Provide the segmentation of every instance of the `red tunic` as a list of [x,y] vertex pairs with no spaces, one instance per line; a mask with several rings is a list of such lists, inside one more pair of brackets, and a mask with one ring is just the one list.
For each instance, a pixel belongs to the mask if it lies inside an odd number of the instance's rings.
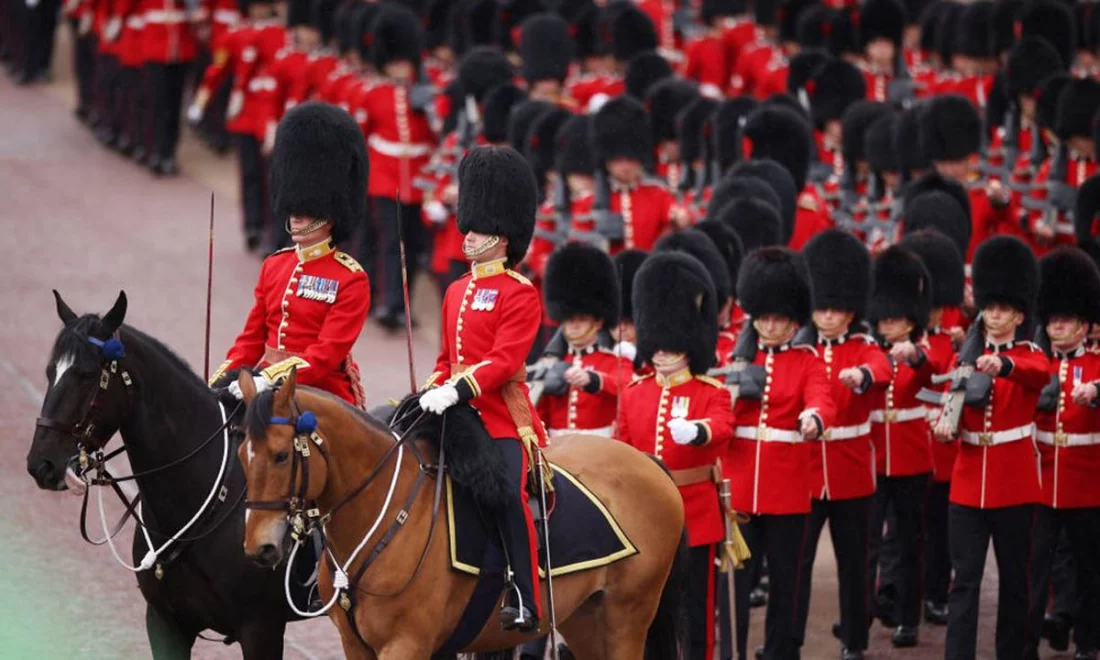
[[[626,249],[652,250],[657,240],[671,228],[670,216],[675,200],[671,192],[658,182],[647,179],[632,189],[612,190],[610,198],[610,212],[622,214],[624,227],[624,240],[611,242],[609,252],[613,255]],[[595,228],[595,222],[588,215],[595,197],[586,197],[574,205],[573,229],[582,232],[592,232]]]
[[[892,375],[890,365],[885,355],[871,337],[863,334],[850,334],[830,342],[820,341],[816,347],[819,363],[823,368],[829,382],[832,401],[836,411],[834,421],[820,439],[810,442],[810,490],[814,499],[844,500],[870,496],[875,491],[875,470],[871,437],[871,414],[876,402],[875,396],[884,389]],[[852,367],[863,370],[865,376],[870,378],[866,388],[857,392],[839,382],[839,372]]]
[[574,100],[579,108],[583,109],[587,107],[591,100],[598,95],[604,95],[609,98],[625,93],[625,81],[617,76],[601,75],[591,75],[585,74],[570,83],[567,88],[568,96]]
[[1034,447],[1032,423],[1041,389],[1049,382],[1048,359],[1044,353],[1028,342],[1009,344],[997,352],[987,347],[986,354],[997,354],[1012,361],[1013,367],[1008,377],[994,377],[990,402],[986,407],[965,406],[959,424],[959,453],[955,463],[950,496],[951,503],[978,508],[996,508],[1039,502],[1041,497],[1038,466]]
[[255,303],[239,336],[212,380],[216,380],[225,370],[269,364],[263,373],[272,382],[288,374],[291,367],[297,366],[297,384],[321,388],[354,404],[359,403],[357,368],[350,354],[363,326],[370,304],[370,289],[367,277],[355,259],[325,244],[302,249],[287,247],[264,260],[255,290]]
[[362,88],[362,92],[350,104],[350,110],[366,136],[370,162],[368,195],[399,200],[407,204],[420,204],[423,200],[423,191],[413,185],[413,180],[430,159],[437,142],[426,115],[409,106],[408,87],[384,78]]
[[764,32],[750,18],[736,18],[724,27],[722,38],[729,52],[731,64],[735,63],[744,48],[753,43],[764,39]]
[[141,0],[138,11],[144,23],[142,38],[144,46],[144,60],[148,62],[161,63],[186,63],[195,59],[198,49],[198,43],[194,28],[194,23],[198,17],[183,0]]
[[[934,366],[934,373],[943,374],[949,372],[955,359],[955,351],[950,335],[938,330],[930,330],[925,337],[929,347],[928,359]],[[957,456],[959,443],[955,442],[939,442],[933,436],[931,443],[933,466],[933,481],[940,482],[949,482],[952,476],[955,460]],[[929,405],[927,417],[930,424],[935,424],[942,409],[940,406]],[[943,392],[946,388],[946,384],[927,388],[931,391]]]
[[924,360],[916,369],[905,363],[892,365],[892,376],[886,389],[877,393],[875,408],[872,414],[872,438],[875,448],[876,474],[891,477],[930,473],[934,470],[930,431],[927,416],[927,408],[917,397],[922,388],[930,387],[932,375],[948,369],[950,360],[937,364],[937,357],[941,360],[946,356],[934,354],[930,342],[923,336],[916,346],[924,353]]
[[1100,381],[1100,355],[1082,348],[1067,355],[1056,354],[1050,365],[1050,373],[1059,377],[1060,395],[1056,410],[1036,413],[1036,444],[1040,455],[1041,471],[1042,503],[1054,508],[1100,507],[1100,492],[1096,480],[1100,472],[1100,409],[1076,404],[1071,395],[1075,385]]
[[686,47],[686,63],[683,76],[698,81],[704,94],[720,97],[726,86],[732,69],[730,51],[720,35],[709,35],[690,41]]
[[727,96],[737,96],[745,94],[749,94],[762,99],[760,92],[760,83],[769,63],[779,50],[776,46],[766,41],[759,41],[743,47],[734,64],[733,72],[728,85]]
[[732,484],[732,502],[735,509],[752,514],[796,514],[809,512],[811,502],[809,445],[802,440],[800,415],[815,413],[826,430],[833,424],[836,409],[832,399],[828,379],[813,347],[783,347],[772,349],[760,349],[753,363],[764,367],[769,379],[760,400],[739,398],[734,407],[735,436],[723,466]]
[[266,129],[264,103],[257,96],[274,92],[275,80],[263,73],[265,67],[286,43],[286,29],[271,20],[243,24],[227,32],[219,43],[214,45],[213,61],[204,73],[198,94],[199,98],[209,99],[220,86],[227,76],[232,75],[232,89],[226,113],[226,128],[228,132],[240,135],[250,135],[261,141],[265,137]]
[[825,202],[813,184],[807,183],[798,199],[794,229],[791,239],[787,246],[794,250],[799,250],[816,234],[834,226],[831,214]]
[[[619,422],[620,439],[643,452],[651,454],[664,461],[670,470],[676,471],[715,465],[725,452],[732,437],[732,419],[729,392],[712,378],[691,375],[686,369],[667,378],[660,375],[647,375],[636,380],[623,391],[622,412]],[[716,486],[712,479],[706,478],[679,488],[684,503],[689,546],[696,547],[723,541],[725,532]],[[666,424],[676,417],[700,424],[706,441],[704,445],[676,445]]]
[[538,293],[529,280],[504,266],[504,258],[496,261],[473,265],[472,271],[449,286],[444,297],[442,309],[442,347],[433,372],[426,385],[430,387],[449,382],[454,383],[462,400],[467,400],[479,413],[489,435],[495,438],[527,439],[545,446],[546,433],[533,405],[526,399],[533,428],[518,428],[507,407],[503,390],[512,381],[525,392],[525,360],[537,336],[542,321],[542,308]]
[[288,103],[296,104],[319,97],[322,86],[328,77],[339,65],[339,60],[333,53],[315,53],[309,55],[304,74],[293,81],[288,92]]
[[[1037,255],[1041,256],[1058,245],[1077,245],[1075,222],[1063,213],[1058,212],[1054,224],[1055,236],[1053,245],[1033,245]],[[1091,159],[1070,156],[1067,163],[1066,184],[1078,189],[1082,183],[1097,172],[1097,162]],[[1032,183],[1030,197],[1036,200],[1046,200],[1048,192],[1046,185],[1050,178],[1054,155],[1049,155],[1040,167]],[[1028,218],[1028,231],[1033,236],[1037,228],[1044,220],[1045,213],[1041,211],[1030,211]],[[1096,236],[1097,231],[1091,233]]]
[[572,365],[593,373],[594,383],[588,390],[570,386],[568,393],[557,395],[545,395],[539,400],[538,410],[551,436],[561,433],[592,433],[612,437],[619,400],[621,383],[629,383],[633,376],[633,366],[630,361],[619,357],[611,351],[593,346],[583,349],[572,349],[564,359]]

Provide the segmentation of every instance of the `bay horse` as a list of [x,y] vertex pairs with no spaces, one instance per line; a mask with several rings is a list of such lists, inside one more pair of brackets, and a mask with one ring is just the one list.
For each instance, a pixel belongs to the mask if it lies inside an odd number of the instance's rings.
[[[238,641],[245,659],[281,658],[285,623],[294,617],[285,603],[281,577],[246,559],[242,550],[245,481],[225,419],[226,413],[210,389],[183,360],[154,338],[123,324],[128,302],[122,291],[108,314],[77,316],[55,291],[56,310],[64,325],[56,339],[46,372],[48,385],[26,465],[41,490],[66,490],[65,473],[76,457],[101,454],[102,447],[118,430],[135,474],[147,536],[136,527],[131,550],[138,584],[146,603],[146,632],[155,660],[189,658],[195,639],[206,628]],[[142,571],[142,560],[150,556],[148,542],[160,548],[193,520],[192,524]]]
[[[246,404],[246,440],[239,450],[249,486],[243,551],[267,566],[281,560],[286,536],[300,528],[293,511],[300,505],[315,507],[306,514],[322,520],[332,560],[348,564],[343,575],[354,603],[350,615],[338,605],[328,612],[339,631],[347,658],[387,660],[429,658],[449,639],[474,592],[477,578],[450,570],[448,535],[431,533],[439,498],[431,486],[418,488],[427,469],[412,451],[401,452],[402,443],[389,428],[327,393],[297,386],[294,370],[276,390],[257,394],[252,376],[242,371],[239,382]],[[576,657],[584,659],[638,660],[644,657],[672,660],[680,656],[678,581],[669,579],[682,555],[684,512],[681,496],[667,473],[651,458],[618,441],[593,437],[562,437],[546,453],[546,457],[567,470],[596,495],[640,552],[601,567],[553,578],[558,628]],[[492,652],[512,649],[533,636],[502,631],[496,616],[492,616],[463,652]],[[319,581],[322,598],[332,604],[336,599],[333,564],[325,560]],[[543,613],[548,612],[546,581],[542,582]],[[363,546],[363,535],[373,526],[378,532]],[[548,616],[544,616],[542,634],[548,631]]]

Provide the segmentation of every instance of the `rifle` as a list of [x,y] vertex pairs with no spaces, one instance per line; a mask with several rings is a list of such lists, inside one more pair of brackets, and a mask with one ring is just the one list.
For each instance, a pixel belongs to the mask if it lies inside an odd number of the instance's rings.
[[570,228],[568,239],[593,244],[607,251],[611,242],[620,242],[624,240],[625,232],[625,224],[622,214],[610,211],[610,185],[608,181],[606,172],[601,168],[596,171],[595,178],[595,187],[593,205],[590,213],[576,219],[581,220],[591,220],[594,224],[594,231],[582,231]]
[[749,322],[740,335],[732,353],[732,361],[728,366],[709,369],[707,375],[711,377],[725,377],[725,386],[731,397],[731,408],[736,405],[737,400],[742,397],[749,399],[759,399],[762,394],[766,376],[763,366],[753,364],[758,350],[758,335],[754,327]]
[[[554,224],[554,230],[547,230],[536,226],[533,236],[547,241],[556,246],[563,244],[568,239],[572,222],[572,214],[568,190],[563,176],[557,176],[552,192],[553,207],[554,209],[550,217]],[[547,219],[546,215],[541,215],[539,219]]]
[[1004,134],[1001,151],[1002,157],[1002,163],[999,167],[991,165],[988,160],[991,155],[987,153],[986,157],[982,161],[979,168],[983,176],[1000,177],[1004,182],[1009,182],[1018,156],[1018,130],[1019,114],[1014,104],[1009,104],[1002,127]]
[[916,99],[917,85],[912,79],[905,62],[904,52],[899,48],[896,56],[895,75],[887,87],[887,101],[903,109],[910,107]]
[[976,360],[984,353],[985,343],[984,323],[980,315],[970,328],[959,352],[956,368],[947,374],[932,377],[932,382],[938,384],[950,381],[951,386],[944,402],[941,420],[947,420],[954,434],[957,433],[959,422],[964,405],[985,405],[989,398],[992,386],[992,378],[988,375],[975,371]]

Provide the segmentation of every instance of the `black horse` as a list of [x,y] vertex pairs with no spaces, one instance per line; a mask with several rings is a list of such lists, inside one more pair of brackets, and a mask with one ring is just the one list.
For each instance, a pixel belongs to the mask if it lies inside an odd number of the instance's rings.
[[[190,528],[158,558],[152,568],[137,573],[138,585],[147,602],[146,628],[154,659],[187,658],[199,633],[208,628],[240,643],[244,658],[281,658],[286,621],[295,620],[285,602],[281,571],[263,570],[243,554],[244,509],[242,505],[245,482],[233,440],[220,484],[216,484],[230,437],[224,434],[223,413],[214,394],[179,356],[150,336],[123,324],[127,303],[123,292],[106,315],[77,316],[55,291],[58,316],[65,324],[55,342],[46,373],[49,383],[27,461],[28,471],[43,490],[64,490],[66,472],[82,449],[93,458],[117,430],[121,436],[142,497],[142,515],[153,545],[159,548],[202,511]],[[135,531],[132,551],[135,566],[149,552],[143,532]]]

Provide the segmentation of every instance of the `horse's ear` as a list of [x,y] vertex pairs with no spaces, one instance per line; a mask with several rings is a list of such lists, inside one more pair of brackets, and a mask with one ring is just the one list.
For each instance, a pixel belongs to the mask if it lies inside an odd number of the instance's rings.
[[255,382],[251,373],[246,369],[241,369],[238,378],[238,383],[242,396],[242,400],[246,406],[250,404],[257,394]]
[[119,295],[111,309],[102,317],[102,322],[108,329],[109,333],[114,333],[123,323],[127,309],[127,298],[124,291],[120,291]]
[[76,314],[71,309],[63,300],[60,293],[55,289],[53,293],[55,300],[58,315],[65,325],[68,325],[78,319]]
[[297,366],[293,366],[290,371],[284,382],[278,389],[275,395],[274,404],[277,409],[283,411],[291,409],[293,400],[295,395]]

